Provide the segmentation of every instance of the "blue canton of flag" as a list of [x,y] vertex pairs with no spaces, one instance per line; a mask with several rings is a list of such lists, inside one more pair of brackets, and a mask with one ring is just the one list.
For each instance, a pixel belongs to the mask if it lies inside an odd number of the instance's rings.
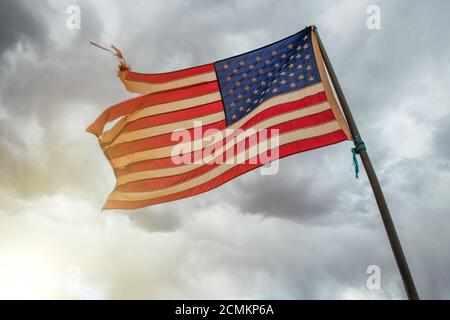
[[321,81],[314,54],[311,37],[311,28],[308,28],[292,36],[262,48],[214,63],[224,105],[227,127],[240,119],[264,102],[272,97],[310,86]]

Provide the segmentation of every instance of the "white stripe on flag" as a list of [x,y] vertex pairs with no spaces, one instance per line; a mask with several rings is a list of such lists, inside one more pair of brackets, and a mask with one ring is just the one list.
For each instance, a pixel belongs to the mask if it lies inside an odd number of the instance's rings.
[[[147,200],[168,195],[189,189],[205,183],[217,177],[227,171],[238,165],[233,163],[234,164],[222,164],[204,174],[179,184],[162,189],[144,192],[130,192],[114,191],[109,195],[109,200],[130,201],[134,201]],[[322,135],[336,131],[341,129],[339,125],[335,120],[321,125],[305,128],[289,132],[280,136],[280,145],[282,145],[296,141]],[[266,140],[253,148],[259,148],[263,149],[267,145]],[[245,149],[245,159],[248,159],[248,154],[256,154],[254,153],[250,153],[249,149]],[[229,162],[234,162],[232,158]],[[237,154],[236,157],[240,157]]]

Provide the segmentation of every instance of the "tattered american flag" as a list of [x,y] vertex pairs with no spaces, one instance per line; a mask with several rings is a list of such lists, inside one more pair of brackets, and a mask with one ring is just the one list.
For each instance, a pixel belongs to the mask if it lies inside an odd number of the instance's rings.
[[[348,127],[334,96],[318,44],[314,28],[309,27],[294,35],[259,49],[214,63],[172,72],[156,74],[135,73],[123,65],[119,75],[128,90],[141,95],[112,106],[105,110],[87,130],[97,136],[101,147],[112,167],[117,179],[116,185],[102,209],[133,209],[184,198],[211,190],[240,175],[262,165],[260,160],[252,161],[247,156],[243,163],[203,163],[197,158],[202,156],[202,150],[209,147],[207,135],[190,144],[189,157],[197,161],[190,163],[175,163],[171,155],[172,149],[180,143],[173,139],[172,132],[181,128],[193,134],[195,124],[201,123],[201,130],[215,129],[224,132],[228,129],[256,130],[277,129],[279,133],[278,158],[351,139]],[[237,152],[234,143],[220,143],[219,153]],[[248,138],[244,143],[244,152],[248,151],[254,140]],[[105,130],[106,124],[113,122],[109,130]]]

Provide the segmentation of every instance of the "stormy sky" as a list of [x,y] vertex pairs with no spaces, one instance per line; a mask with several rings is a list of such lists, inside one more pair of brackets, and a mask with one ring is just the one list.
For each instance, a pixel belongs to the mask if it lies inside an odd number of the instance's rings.
[[[0,298],[155,298],[352,299],[402,299],[406,296],[365,172],[358,181],[354,178],[349,141],[289,157],[280,161],[280,173],[262,177],[257,170],[242,176],[213,191],[187,199],[133,211],[100,212],[100,208],[114,185],[114,176],[94,137],[84,131],[104,108],[134,96],[126,92],[116,75],[117,62],[113,56],[89,45],[88,40],[118,45],[135,71],[147,73],[169,71],[212,62],[262,46],[290,35],[313,23],[318,27],[381,182],[420,296],[429,299],[450,299],[450,143],[450,26],[448,1],[296,1],[292,0],[200,1],[55,1],[0,0]],[[367,268],[372,265],[380,266],[382,288],[373,290],[366,286]],[[76,4],[81,11],[81,29],[67,29],[67,7]],[[370,4],[380,6],[381,30],[369,30],[366,24]]]

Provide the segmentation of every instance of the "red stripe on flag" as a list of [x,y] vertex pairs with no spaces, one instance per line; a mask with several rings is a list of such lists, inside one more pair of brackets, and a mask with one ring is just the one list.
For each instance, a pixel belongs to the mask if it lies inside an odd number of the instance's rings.
[[189,87],[151,94],[149,94],[130,99],[112,106],[105,110],[87,129],[87,131],[98,136],[102,133],[106,124],[120,117],[128,114],[134,111],[155,105],[186,99],[208,94],[219,91],[218,82],[214,81],[212,82],[206,83]]
[[[179,141],[172,141],[172,132],[164,134],[126,143],[122,143],[115,145],[108,149],[107,153],[110,158],[115,158],[136,152],[148,150],[174,145],[179,143]],[[202,127],[204,131],[209,129],[213,129],[222,130],[226,128],[226,120],[221,121],[206,125]],[[190,136],[194,136],[194,128],[188,129],[187,130]],[[150,161],[154,161],[157,159],[149,160]],[[129,166],[133,166],[132,164]]]
[[281,114],[311,106],[322,103],[327,101],[327,98],[325,92],[319,92],[319,93],[312,95],[296,101],[285,103],[280,104],[272,107],[257,114],[253,117],[247,121],[241,127],[242,129],[246,129],[251,127],[255,124],[272,117],[277,116]]
[[[189,172],[173,176],[147,179],[131,182],[117,187],[117,190],[128,192],[138,192],[155,190],[160,189],[184,182],[200,175],[215,168],[217,165],[212,162]],[[246,149],[255,144],[260,143],[271,137],[270,129],[274,128],[279,129],[279,135],[298,129],[321,124],[334,120],[334,116],[331,110],[327,110],[318,114],[298,119],[295,119],[273,127],[269,129],[267,137],[258,137],[258,139],[251,139],[250,137],[243,141],[246,144],[239,147],[241,151]],[[192,163],[196,160],[201,160],[204,151],[207,151],[207,154],[211,154],[214,147],[209,146],[200,152],[194,152],[190,153],[190,158],[192,159]],[[234,152],[231,154],[236,155],[238,150],[237,146],[233,147]],[[227,160],[224,154],[218,155],[220,159],[223,155],[223,161]],[[258,136],[256,134],[251,137]]]
[[180,79],[206,73],[213,72],[215,71],[214,64],[209,64],[201,66],[170,72],[165,73],[147,74],[139,73],[131,71],[128,71],[127,78],[128,80],[141,82],[154,83],[161,83]]
[[155,115],[139,119],[129,123],[123,128],[122,132],[137,130],[171,123],[185,120],[198,118],[204,116],[222,111],[223,109],[222,101],[219,101],[207,104],[182,110]]
[[[262,165],[263,164],[249,164],[250,160],[244,164],[233,167],[232,169],[213,179],[201,185],[176,193],[147,200],[137,201],[128,201],[108,200],[102,209],[134,209],[175,200],[185,198],[205,192],[215,188],[241,175]],[[322,147],[347,140],[347,137],[342,130],[338,130],[338,131],[315,137],[297,141],[280,146],[279,154],[281,158],[297,153]]]
[[[256,124],[271,117],[284,113],[311,106],[327,101],[326,96],[324,92],[319,92],[321,93],[306,97],[297,101],[282,104],[274,106],[258,114],[247,120],[241,127],[244,130]],[[114,145],[108,150],[108,154],[113,158],[123,156],[130,153],[167,146],[159,143],[155,144],[149,143],[155,140],[143,139]],[[166,134],[164,138],[166,138],[158,141],[167,141],[167,145],[173,145],[177,143],[170,141],[171,134]],[[205,126],[203,130],[205,131],[210,128],[214,128],[222,130],[222,123],[219,127]]]

